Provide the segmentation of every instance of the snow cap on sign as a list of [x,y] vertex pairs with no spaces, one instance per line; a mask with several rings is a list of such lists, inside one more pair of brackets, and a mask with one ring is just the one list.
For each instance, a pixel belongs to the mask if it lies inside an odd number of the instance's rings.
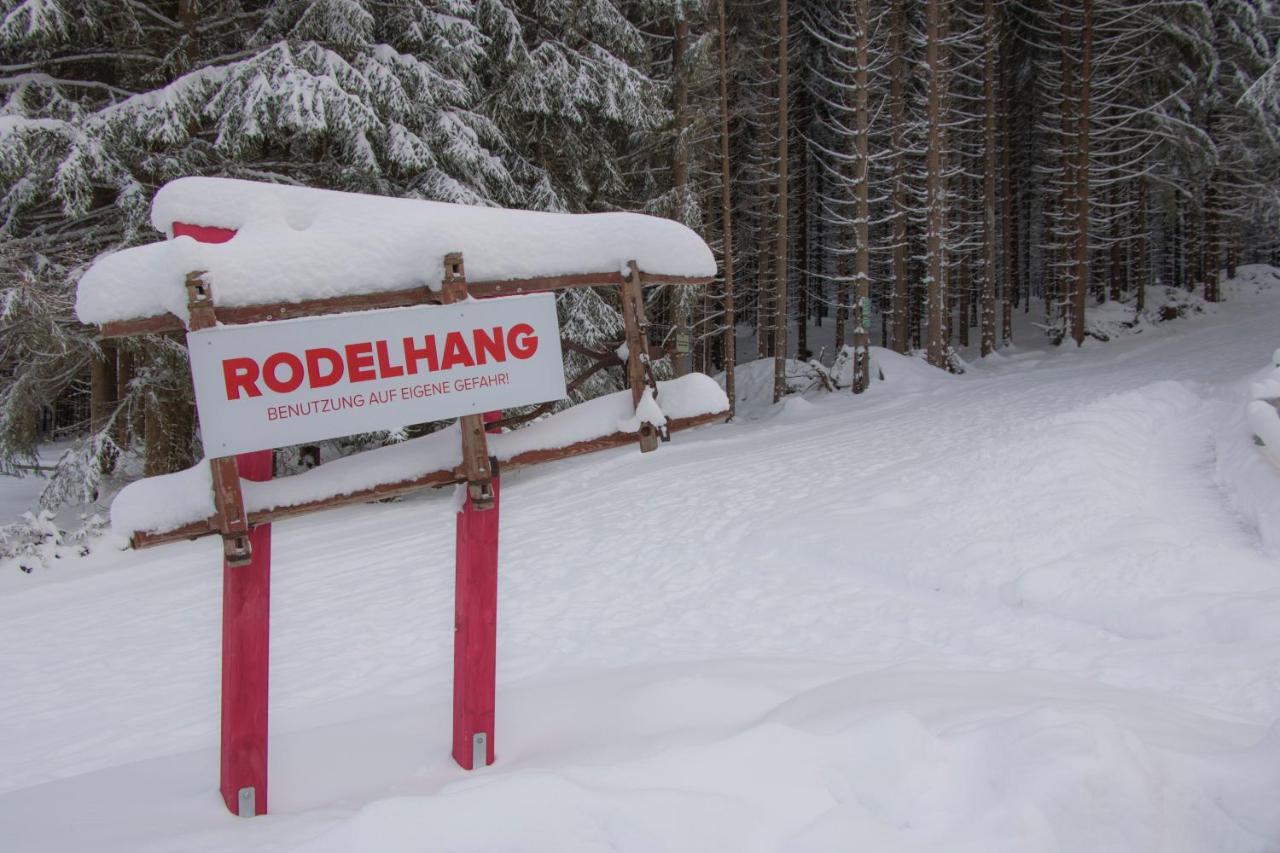
[[119,251],[97,259],[79,281],[76,311],[81,322],[98,324],[170,313],[186,319],[185,275],[193,270],[205,270],[217,305],[228,307],[283,303],[428,286],[439,289],[445,254],[462,251],[470,281],[501,280],[619,271],[632,259],[647,273],[694,278],[715,275],[717,265],[708,246],[694,231],[675,221],[634,213],[565,214],[470,206],[220,178],[190,177],[172,181],[158,191],[152,207],[152,225],[172,238],[174,222],[236,230],[236,237],[223,244],[203,244],[186,237]]

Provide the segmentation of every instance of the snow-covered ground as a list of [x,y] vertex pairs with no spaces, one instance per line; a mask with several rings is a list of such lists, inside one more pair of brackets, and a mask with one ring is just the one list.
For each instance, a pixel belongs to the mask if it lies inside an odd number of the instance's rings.
[[40,472],[24,471],[22,475],[0,475],[0,524],[8,523],[24,513],[38,507],[39,496],[47,482]]
[[866,395],[816,394],[675,439],[652,455],[626,449],[514,473],[504,480],[496,765],[468,775],[449,760],[453,528],[449,493],[343,510],[275,525],[273,577],[271,815],[247,821],[228,816],[217,794],[220,548],[212,539],[126,554],[98,547],[86,558],[0,580],[0,841],[3,851],[820,851],[1277,851],[1280,838],[1280,529],[1266,523],[1280,502],[1280,472],[1253,447],[1244,415],[1251,387],[1280,343],[1280,282],[1256,268],[1217,310],[1081,349],[1024,344],[949,376],[885,356],[886,381]]

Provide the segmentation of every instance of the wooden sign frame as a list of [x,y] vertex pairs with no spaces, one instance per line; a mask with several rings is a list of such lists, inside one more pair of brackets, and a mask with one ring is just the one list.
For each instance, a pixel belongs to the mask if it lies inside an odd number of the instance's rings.
[[[499,413],[461,416],[462,463],[455,468],[272,510],[248,512],[240,480],[271,480],[273,450],[210,459],[215,512],[210,518],[162,533],[134,532],[130,541],[138,548],[209,535],[221,536],[224,556],[222,711],[220,791],[228,810],[243,817],[267,813],[267,748],[271,522],[331,508],[401,495],[423,488],[465,483],[467,495],[456,520],[455,644],[453,758],[467,771],[494,761],[497,571],[500,488],[497,461],[489,455],[486,434],[533,419],[551,409],[554,402],[504,420]],[[566,385],[570,394],[602,369],[624,365],[633,403],[638,406],[646,393],[658,393],[652,363],[667,353],[648,344],[643,286],[709,284],[713,278],[645,274],[633,260],[625,270],[499,281],[468,282],[461,252],[443,257],[444,273],[439,292],[426,287],[283,304],[217,308],[211,284],[199,270],[186,275],[188,323],[171,314],[106,323],[100,329],[104,338],[144,334],[176,334],[213,327],[425,304],[449,304],[468,299],[600,286],[619,287],[626,338],[613,349],[595,351],[566,340],[562,344],[593,361]],[[505,462],[503,468],[514,469],[633,443],[649,453],[674,431],[728,419],[729,410],[655,424],[643,421],[636,432],[618,432],[558,448],[526,451]],[[229,241],[236,231],[174,221],[173,234],[215,244]]]

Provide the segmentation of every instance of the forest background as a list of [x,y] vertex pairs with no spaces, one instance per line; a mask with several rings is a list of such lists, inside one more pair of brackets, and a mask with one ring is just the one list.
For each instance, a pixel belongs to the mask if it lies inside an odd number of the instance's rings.
[[[71,314],[79,273],[100,253],[158,238],[147,218],[155,188],[180,175],[217,175],[463,203],[562,211],[639,210],[680,220],[704,235],[721,261],[721,276],[709,287],[654,290],[649,308],[657,343],[690,342],[666,369],[726,372],[732,397],[733,364],[772,357],[775,397],[785,392],[788,359],[846,359],[854,392],[867,387],[872,344],[922,355],[939,368],[958,368],[955,348],[974,345],[983,356],[1012,341],[1014,311],[1036,312],[1038,327],[1055,341],[1080,346],[1090,334],[1090,307],[1110,299],[1142,312],[1150,287],[1178,288],[1218,300],[1220,277],[1247,260],[1280,261],[1280,5],[1270,0],[916,0],[632,2],[545,0],[260,0],[3,0],[0,17],[0,472],[35,463],[41,442],[78,436],[45,490],[45,506],[89,501],[126,459],[132,475],[179,470],[199,456],[183,341],[167,337],[101,342]],[[621,338],[621,317],[608,292],[583,289],[559,297],[563,333],[596,347]],[[620,386],[621,377],[603,371],[579,393],[589,397]],[[812,330],[829,325],[832,349],[813,353]]]

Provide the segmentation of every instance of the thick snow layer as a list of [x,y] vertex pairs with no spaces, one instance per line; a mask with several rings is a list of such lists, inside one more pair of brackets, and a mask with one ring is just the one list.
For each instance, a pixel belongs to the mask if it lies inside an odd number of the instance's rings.
[[1248,421],[1256,436],[1262,440],[1267,447],[1280,450],[1280,412],[1272,404],[1259,400],[1255,400],[1248,405],[1247,410]]
[[1221,308],[1104,343],[1049,348],[1029,325],[999,358],[973,359],[965,375],[919,374],[904,360],[905,381],[874,382],[866,395],[820,392],[676,438],[653,455],[623,448],[503,477],[495,766],[469,774],[449,760],[454,617],[452,496],[445,494],[343,509],[273,525],[270,816],[233,820],[217,796],[221,571],[217,540],[62,560],[48,572],[0,578],[0,848],[25,853],[156,851],[626,851],[873,851],[1269,853],[1280,849],[1280,554],[1255,518],[1280,492],[1280,471],[1259,454],[1244,418],[1252,384],[1280,341],[1280,292],[1228,287]]
[[96,324],[169,313],[186,318],[185,275],[194,270],[206,270],[217,306],[238,306],[291,302],[428,285],[438,290],[446,253],[462,251],[468,279],[482,281],[624,270],[629,259],[649,273],[697,277],[714,275],[717,267],[710,249],[693,231],[674,221],[633,213],[565,214],[511,210],[356,194],[230,179],[190,177],[170,182],[158,192],[152,207],[152,224],[170,236],[175,222],[234,229],[239,233],[225,244],[201,244],[185,237],[116,252],[99,258],[80,279],[76,310],[80,321]]
[[215,511],[210,465],[203,459],[190,469],[140,480],[127,486],[118,493],[111,505],[111,516],[114,530],[126,535],[132,532],[157,532],[175,529],[191,522],[211,517]]
[[1257,400],[1280,400],[1280,362],[1280,349],[1272,357],[1273,364],[1270,368],[1262,371],[1259,379],[1252,383],[1250,391],[1253,398]]
[[1274,553],[1280,556],[1280,414],[1273,401],[1276,396],[1270,386],[1280,368],[1267,368],[1262,372],[1262,378],[1249,384],[1249,396],[1262,399],[1249,399],[1239,415],[1221,426],[1216,437],[1217,447],[1216,471],[1238,509],[1256,528],[1263,542]]
[[[266,482],[241,481],[244,500],[250,513],[348,494],[379,485],[411,480],[436,471],[452,469],[461,463],[460,437],[455,426],[394,445],[339,459],[289,477]],[[206,460],[185,471],[141,480],[124,487],[111,505],[112,528],[122,536],[137,532],[163,532],[211,517],[214,512],[211,474]],[[636,432],[639,428],[629,390],[597,398],[542,419],[523,428],[488,438],[490,452],[502,462],[528,451],[554,449],[620,432]],[[690,374],[674,380],[659,382],[657,405],[649,397],[650,416],[660,419],[662,415],[675,419],[728,411],[727,397],[713,379],[701,374]]]

